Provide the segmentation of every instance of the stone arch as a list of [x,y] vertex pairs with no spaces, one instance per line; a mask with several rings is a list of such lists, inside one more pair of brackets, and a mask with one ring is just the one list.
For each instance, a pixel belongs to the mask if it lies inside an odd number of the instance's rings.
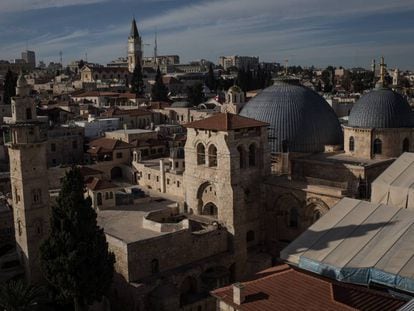
[[321,217],[329,211],[329,206],[322,200],[318,198],[310,198],[306,200],[306,205],[303,219],[306,226],[307,227],[311,225],[315,222]]
[[[209,182],[204,182],[204,183],[200,185],[197,192],[198,208],[198,214],[204,214],[204,209],[205,207],[210,208],[214,208],[214,205],[218,213],[217,194],[217,190],[214,184],[213,184]],[[211,204],[208,206],[206,205]]]
[[204,144],[200,142],[198,142],[196,146],[197,158],[197,163],[198,165],[202,165],[206,163],[206,159],[205,148]]
[[218,215],[218,209],[217,207],[214,203],[210,202],[206,204],[205,204],[202,209],[202,215],[212,216],[213,217],[217,217]]
[[244,147],[245,146],[241,144],[237,146],[237,149],[239,157],[239,168],[242,169],[246,168],[246,152]]
[[297,196],[292,193],[284,193],[279,196],[274,202],[273,207],[275,210],[275,223],[272,223],[271,228],[276,228],[276,236],[277,240],[285,242],[290,242],[297,236],[298,230],[301,226],[301,218],[300,216],[303,204],[303,203]]
[[198,290],[198,288],[197,279],[193,276],[187,276],[182,282],[180,285],[180,307],[182,307],[186,305],[191,303],[197,294]]
[[374,141],[373,146],[373,153],[374,155],[378,155],[382,154],[382,140],[378,138],[377,137]]
[[410,143],[408,138],[405,138],[403,141],[402,148],[402,152],[409,152],[410,150]]
[[217,151],[217,147],[213,144],[210,144],[208,148],[208,166],[211,167],[217,167],[218,161]]
[[110,176],[111,174],[111,179],[123,178],[122,177],[122,169],[119,167],[114,167],[111,169]]

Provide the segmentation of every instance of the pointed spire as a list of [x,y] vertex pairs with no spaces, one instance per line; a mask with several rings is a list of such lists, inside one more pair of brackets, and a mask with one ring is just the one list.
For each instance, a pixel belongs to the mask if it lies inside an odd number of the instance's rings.
[[139,35],[136,23],[135,18],[133,18],[131,26],[130,37],[131,38],[138,38],[139,36]]

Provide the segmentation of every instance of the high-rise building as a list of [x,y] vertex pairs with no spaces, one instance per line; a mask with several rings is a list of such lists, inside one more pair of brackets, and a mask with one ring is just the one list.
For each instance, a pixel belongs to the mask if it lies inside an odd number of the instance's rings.
[[226,70],[231,67],[235,67],[238,69],[256,68],[258,66],[259,62],[259,57],[244,56],[240,56],[236,55],[234,56],[223,56],[219,57],[219,65],[220,65]]
[[35,52],[33,51],[26,50],[21,53],[21,57],[28,65],[29,63],[31,67],[34,68],[36,67],[36,63]]

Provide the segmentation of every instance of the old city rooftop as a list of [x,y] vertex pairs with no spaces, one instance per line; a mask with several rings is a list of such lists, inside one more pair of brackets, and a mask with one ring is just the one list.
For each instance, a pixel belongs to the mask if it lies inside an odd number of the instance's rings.
[[224,131],[242,129],[247,128],[260,127],[264,127],[270,125],[267,123],[259,121],[249,118],[229,113],[220,113],[211,117],[204,119],[188,123],[184,125],[186,128],[190,128],[210,130]]

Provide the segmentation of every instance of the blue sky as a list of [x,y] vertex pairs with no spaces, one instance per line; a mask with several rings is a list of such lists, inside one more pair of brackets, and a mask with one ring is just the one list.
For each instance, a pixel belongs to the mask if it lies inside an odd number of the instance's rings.
[[113,59],[126,54],[126,42],[132,17],[137,18],[138,28],[145,42],[144,55],[152,55],[155,29],[157,29],[159,54],[179,54],[183,62],[204,58],[217,62],[218,56],[235,54],[258,56],[264,61],[283,61],[287,58],[290,64],[326,66],[330,64],[336,65],[368,67],[372,59],[384,55],[389,66],[414,70],[414,1],[409,0],[247,0],[91,0],[0,0],[0,59],[18,58],[27,45],[37,53],[37,60],[59,61],[59,51],[63,52],[64,63],[85,57],[87,52],[89,61],[106,63]]

